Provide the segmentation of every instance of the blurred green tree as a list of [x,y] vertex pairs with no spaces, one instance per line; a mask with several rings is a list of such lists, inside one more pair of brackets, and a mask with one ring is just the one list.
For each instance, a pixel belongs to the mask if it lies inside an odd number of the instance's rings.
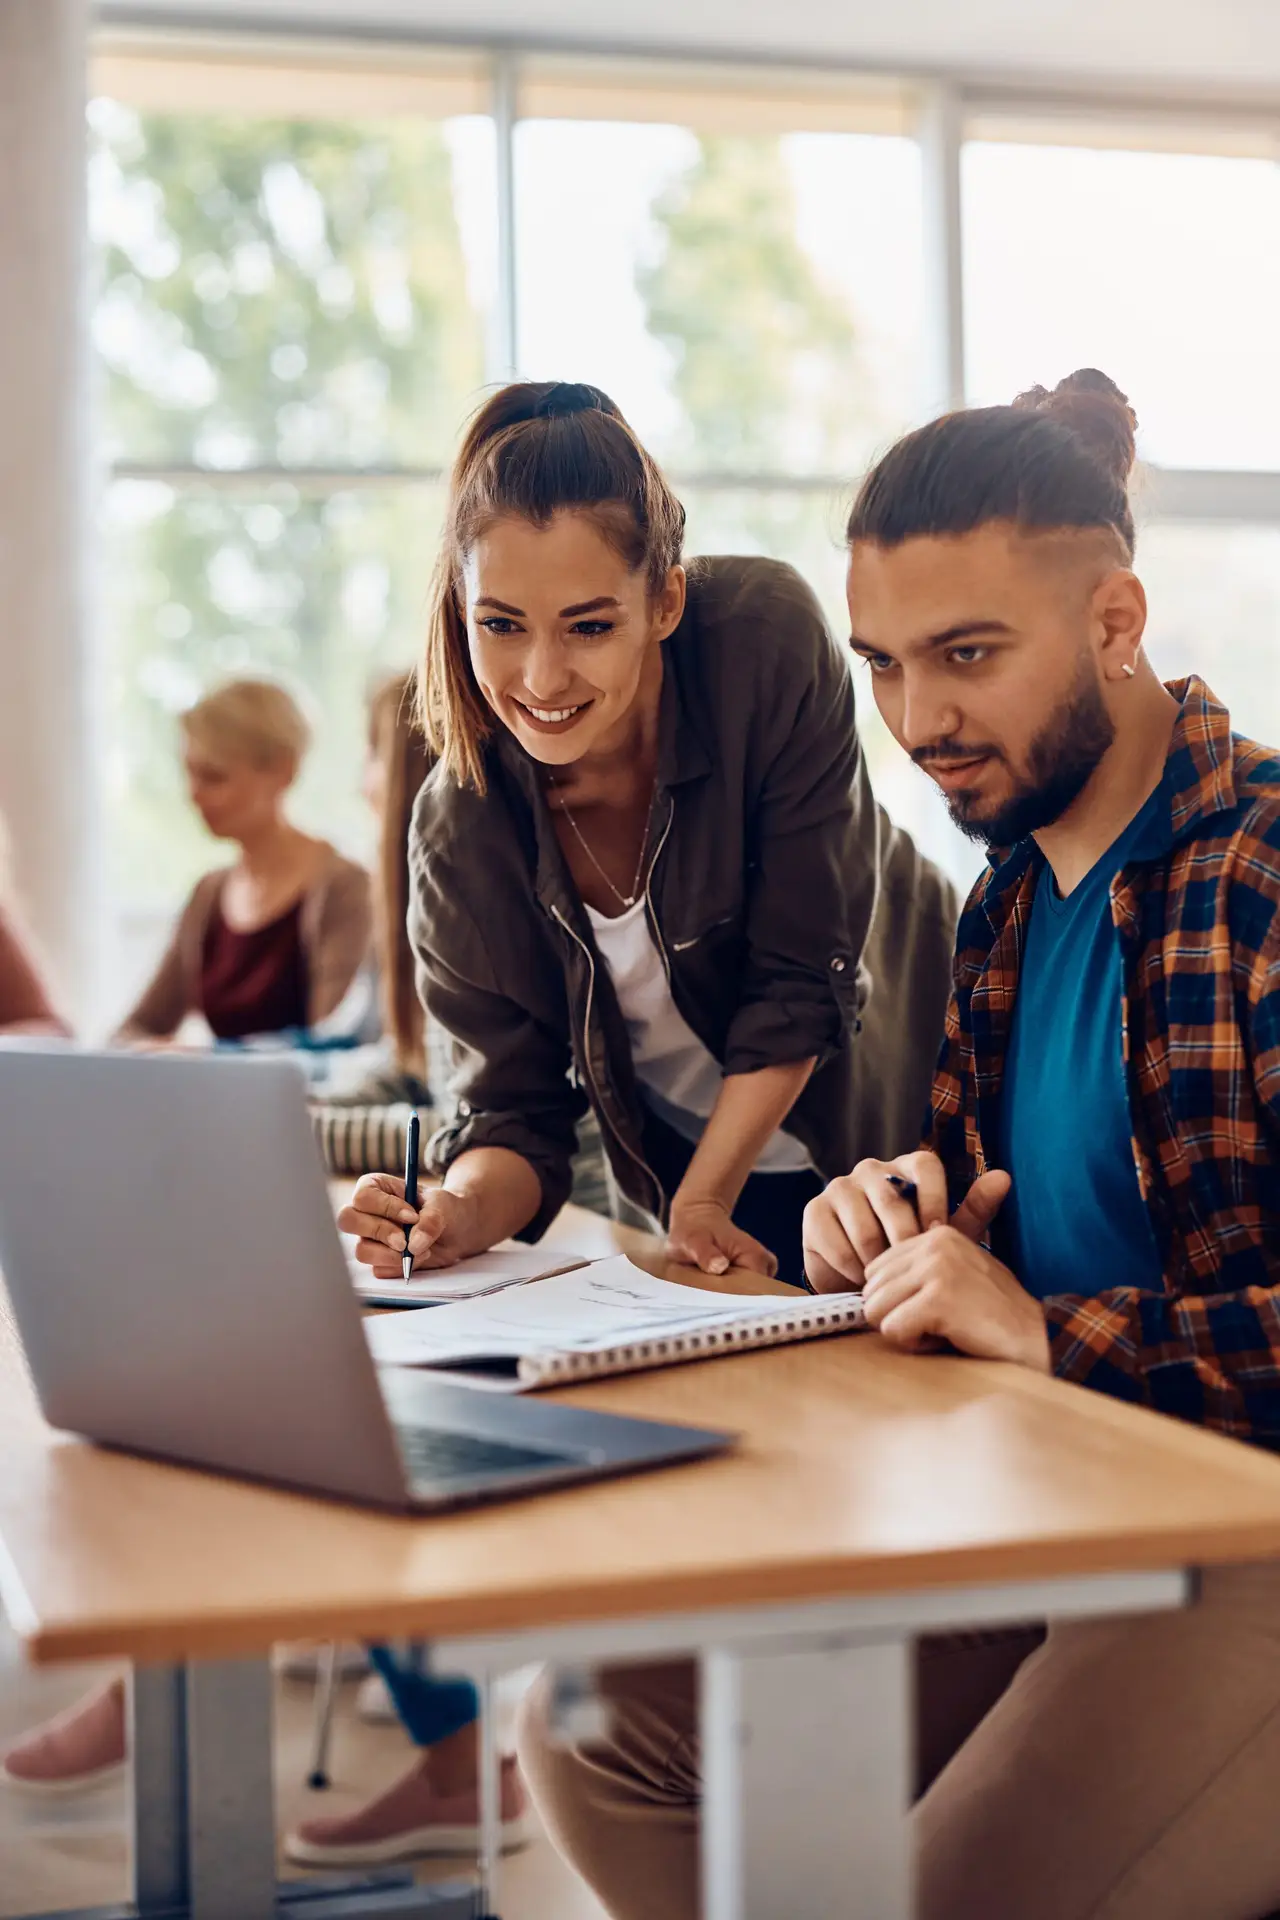
[[[689,166],[673,180],[654,207],[659,242],[655,258],[636,275],[651,331],[673,356],[672,386],[683,416],[673,456],[699,472],[852,476],[862,468],[869,443],[886,429],[860,357],[857,324],[846,297],[828,284],[798,234],[797,202],[783,137],[703,136]],[[761,552],[788,560],[817,591],[836,634],[849,630],[844,597],[843,528],[852,484],[837,480],[830,488],[797,489],[687,488],[691,552]],[[874,774],[897,753],[860,678],[859,722]]]
[[703,136],[691,165],[671,183],[654,208],[661,243],[658,257],[637,276],[651,331],[673,355],[673,388],[685,418],[681,459],[711,470],[806,473],[838,471],[851,426],[857,429],[856,328],[846,303],[822,278],[797,234],[797,205],[781,137]]
[[[857,325],[846,298],[825,280],[798,233],[797,200],[782,136],[703,135],[689,165],[668,186],[653,209],[658,239],[655,257],[636,276],[651,332],[672,355],[672,390],[682,413],[672,458],[698,472],[802,476],[852,474],[861,462],[867,438],[869,400],[860,370]],[[696,489],[688,490],[691,542],[696,551],[762,551],[792,561],[818,589],[833,618],[840,619],[839,497],[835,490]]]

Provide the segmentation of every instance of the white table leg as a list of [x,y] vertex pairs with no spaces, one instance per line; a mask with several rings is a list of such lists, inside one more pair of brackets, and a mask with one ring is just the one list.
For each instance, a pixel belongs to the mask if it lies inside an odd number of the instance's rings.
[[276,1920],[274,1785],[272,1771],[271,1681],[266,1661],[249,1659],[193,1663],[187,1673],[187,1744],[188,1846],[191,1920]]
[[276,1881],[270,1673],[265,1660],[235,1660],[136,1669],[132,1684],[131,1743],[134,1764],[133,1855],[135,1905],[43,1918],[47,1920],[236,1920],[436,1920],[473,1920],[476,1890],[470,1882],[417,1886],[411,1872],[390,1871],[350,1881]]
[[913,1740],[909,1642],[899,1637],[876,1641],[709,1649],[702,1661],[703,1903],[705,1920],[794,1920],[794,1916],[840,1916],[842,1920],[909,1920],[912,1908],[908,1819]]
[[188,1668],[150,1667],[136,1669],[132,1683],[131,1746],[133,1761],[133,1872],[138,1916],[188,1914],[191,1920],[275,1920],[276,1898],[270,1675],[261,1659],[197,1663]]

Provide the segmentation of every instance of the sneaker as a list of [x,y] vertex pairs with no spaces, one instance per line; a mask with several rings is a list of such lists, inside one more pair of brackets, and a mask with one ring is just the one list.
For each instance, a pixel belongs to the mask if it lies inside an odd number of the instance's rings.
[[12,1791],[34,1797],[68,1796],[119,1784],[127,1774],[124,1684],[118,1679],[92,1693],[63,1714],[24,1737],[0,1759],[0,1784]]
[[[285,1837],[284,1854],[295,1864],[323,1868],[371,1866],[441,1855],[476,1855],[481,1840],[478,1790],[443,1796],[432,1787],[427,1757],[383,1794],[352,1814],[307,1820]],[[501,1761],[500,1848],[506,1854],[527,1845],[532,1837],[527,1796],[513,1756]]]

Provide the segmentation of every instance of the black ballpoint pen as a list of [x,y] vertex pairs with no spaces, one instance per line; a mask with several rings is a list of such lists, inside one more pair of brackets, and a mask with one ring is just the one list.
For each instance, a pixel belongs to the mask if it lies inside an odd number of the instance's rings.
[[[406,1203],[416,1210],[418,1203],[420,1138],[420,1118],[416,1111],[410,1115],[407,1129],[404,1176],[404,1194]],[[408,1247],[408,1239],[413,1227],[407,1227],[405,1231],[406,1246],[402,1258],[402,1279],[406,1283],[410,1280],[413,1267],[413,1256]]]
[[886,1177],[886,1183],[905,1201],[915,1208],[919,1191],[915,1183],[895,1173],[889,1173]]

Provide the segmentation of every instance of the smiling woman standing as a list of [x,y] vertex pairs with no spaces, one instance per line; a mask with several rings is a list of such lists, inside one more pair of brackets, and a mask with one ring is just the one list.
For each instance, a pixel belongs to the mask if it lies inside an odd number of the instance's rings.
[[444,1265],[516,1233],[536,1239],[568,1196],[575,1121],[588,1102],[598,1115],[618,1187],[667,1226],[674,1253],[714,1274],[737,1264],[800,1281],[800,1217],[828,1174],[845,1169],[858,1137],[852,1045],[860,998],[859,962],[876,901],[879,823],[857,743],[850,673],[808,588],[787,565],[750,557],[682,562],[684,511],[612,402],[591,386],[520,384],[499,392],[475,418],[455,465],[422,684],[423,721],[438,763],[419,800],[413,840],[411,928],[426,1007],[455,1042],[457,1113],[433,1144],[444,1185],[415,1213],[387,1175],[362,1184],[343,1220],[367,1263],[394,1272],[405,1235],[419,1265]]

